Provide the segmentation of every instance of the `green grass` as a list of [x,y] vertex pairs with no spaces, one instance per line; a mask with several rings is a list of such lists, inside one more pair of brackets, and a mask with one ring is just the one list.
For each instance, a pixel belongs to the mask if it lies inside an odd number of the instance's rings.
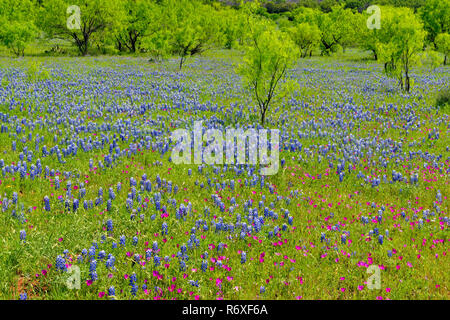
[[[196,165],[184,166],[168,162],[170,152],[163,155],[144,149],[131,157],[121,157],[112,169],[89,170],[89,159],[93,159],[95,168],[109,149],[84,152],[79,148],[77,155],[64,158],[65,163],[59,163],[55,154],[44,158],[33,147],[36,134],[43,137],[48,150],[55,145],[53,135],[61,139],[74,137],[73,125],[63,118],[82,119],[84,124],[142,120],[142,115],[126,113],[109,114],[104,108],[101,115],[91,112],[111,103],[136,106],[146,103],[173,106],[171,111],[153,110],[145,115],[155,124],[140,123],[127,129],[125,141],[117,141],[121,151],[136,142],[130,134],[132,128],[142,130],[143,137],[190,114],[197,118],[216,116],[227,124],[235,124],[220,112],[185,110],[177,105],[180,94],[191,104],[195,101],[225,109],[236,103],[243,107],[244,116],[236,122],[243,124],[259,121],[252,110],[254,104],[248,91],[242,89],[233,68],[242,59],[238,51],[211,51],[203,56],[189,59],[179,78],[176,56],[161,64],[149,63],[147,57],[50,57],[0,58],[2,84],[0,113],[36,120],[45,115],[55,122],[53,126],[23,127],[23,132],[14,137],[15,127],[8,123],[10,133],[1,133],[0,156],[7,165],[18,161],[23,146],[34,152],[33,163],[40,157],[43,166],[71,172],[72,187],[86,181],[86,199],[94,200],[100,186],[104,193],[103,205],[86,211],[81,204],[78,212],[67,212],[57,198],[64,195],[65,179],[61,183],[61,189],[55,190],[48,178],[21,179],[18,173],[1,178],[0,191],[2,198],[12,199],[12,191],[18,192],[24,220],[11,215],[12,206],[0,217],[0,232],[3,236],[0,257],[0,299],[18,299],[19,293],[27,292],[29,299],[96,299],[111,286],[115,286],[117,299],[132,299],[129,282],[123,275],[135,272],[140,287],[147,278],[150,293],[139,290],[137,298],[154,299],[154,285],[164,289],[163,298],[192,299],[197,295],[202,299],[296,299],[378,299],[448,299],[449,284],[448,225],[439,222],[439,217],[448,217],[448,198],[440,206],[440,211],[420,228],[411,226],[413,208],[433,210],[437,190],[449,197],[448,173],[422,169],[424,161],[419,159],[397,164],[389,154],[387,168],[358,163],[354,171],[340,183],[333,167],[327,176],[328,159],[308,158],[302,150],[303,161],[298,160],[298,153],[282,152],[279,159],[286,158],[286,166],[265,181],[275,186],[278,194],[272,194],[266,189],[245,186],[246,173],[237,178],[231,169],[219,176],[208,166],[201,175]],[[301,89],[292,96],[295,101],[310,104],[310,108],[293,110],[293,101],[284,101],[272,106],[268,127],[281,128],[283,118],[287,131],[297,133],[303,121],[327,122],[338,117],[338,110],[329,108],[334,104],[360,106],[373,117],[366,121],[356,121],[351,113],[342,115],[345,123],[354,122],[356,127],[344,133],[358,139],[369,137],[403,142],[403,152],[420,150],[443,155],[444,169],[448,167],[448,113],[435,107],[438,91],[449,78],[449,67],[431,71],[424,68],[414,70],[415,86],[409,95],[400,92],[383,75],[381,66],[369,60],[360,61],[366,54],[351,50],[343,54],[301,60],[289,74],[301,84]],[[264,207],[274,201],[279,220],[267,219],[267,224],[257,236],[239,240],[239,234],[229,239],[222,233],[197,231],[201,246],[190,251],[187,271],[179,271],[177,257],[171,258],[169,268],[153,266],[153,260],[148,261],[145,268],[137,266],[126,253],[139,253],[145,257],[145,251],[156,239],[161,249],[160,257],[175,255],[190,237],[186,234],[203,215],[203,207],[208,206],[211,212],[210,221],[215,215],[230,223],[236,223],[236,217],[214,207],[210,198],[215,188],[200,188],[195,181],[206,184],[208,177],[219,182],[235,179],[235,192],[228,188],[218,191],[228,209],[231,197],[235,197],[239,206],[236,211],[244,217],[243,205],[246,200],[253,199],[255,208],[265,193]],[[169,218],[150,218],[156,212],[152,203],[142,212],[146,218],[131,220],[125,205],[131,175],[138,181],[145,172],[154,186],[157,175],[179,186],[177,195],[163,193],[161,204],[169,208]],[[68,275],[55,270],[55,260],[66,248],[74,259],[84,248],[88,249],[94,240],[101,249],[116,256],[116,271],[106,270],[103,260],[97,264],[98,280],[88,287],[89,262],[76,263],[81,267],[81,290],[70,290],[65,283]],[[405,175],[406,169],[402,164],[419,173],[419,184],[393,183],[372,187],[356,177],[356,173],[390,175],[393,169]],[[360,220],[361,215],[374,217],[379,212],[366,204],[373,202],[386,207],[379,233],[390,232],[383,245],[379,245],[375,236],[366,242],[368,232],[376,225],[363,225]],[[369,290],[366,283],[369,276],[360,262],[382,265],[380,290]],[[166,201],[175,197],[178,206],[188,200],[196,211],[184,221],[175,218],[175,209]],[[223,256],[231,272],[217,267],[204,273],[200,269],[204,251],[209,251],[208,267],[214,266],[209,258]],[[280,209],[288,209],[295,223],[274,239],[268,239],[267,232],[286,222]],[[337,138],[312,136],[302,139],[303,149],[337,143]],[[404,115],[410,111],[424,123],[419,129],[402,130]],[[51,74],[49,79],[27,77],[28,67],[36,63]],[[109,186],[115,187],[120,180],[123,189],[116,193],[112,211],[105,211]],[[112,241],[118,242],[122,233],[128,239],[125,248],[111,249]],[[439,128],[440,139],[428,140],[428,129]],[[79,138],[100,138],[100,132],[80,132]],[[349,230],[351,243],[340,244],[342,230]],[[222,254],[210,249],[209,244],[217,245],[221,242],[227,245]],[[64,110],[71,103],[78,105],[89,103],[82,111]],[[50,196],[52,211],[43,210],[43,197]],[[167,221],[169,233],[162,242],[161,224]],[[154,83],[183,89],[153,90]],[[114,232],[105,231],[107,219],[113,219]],[[247,252],[247,262],[241,265],[239,253],[242,249]],[[23,228],[27,233],[26,243],[20,242],[19,233]],[[340,232],[326,229],[338,223],[343,225]],[[344,131],[323,127],[326,132],[338,135]],[[326,232],[329,245],[320,242],[321,232]],[[139,232],[138,246],[131,245],[131,238]],[[277,200],[277,195],[291,198],[290,204]],[[398,216],[401,210],[407,211],[409,222]],[[19,143],[30,131],[34,140]],[[183,292],[167,290],[174,282]],[[289,197],[291,190],[299,190],[301,197]],[[141,193],[143,199],[153,197],[153,191]],[[199,280],[199,287],[190,286],[187,280]],[[164,276],[161,280],[152,275],[155,269]],[[393,249],[398,251],[390,259],[386,252]],[[11,151],[12,141],[17,141],[17,151]],[[132,100],[127,94],[129,87],[134,89]],[[322,175],[321,179],[309,179],[305,174],[312,176]],[[216,284],[216,279],[224,280],[220,289]],[[261,286],[267,287],[264,294],[258,293]],[[265,253],[264,262],[259,262],[261,252]],[[17,105],[10,109],[12,96]],[[68,147],[59,140],[59,149]],[[364,84],[374,91],[363,91]],[[390,103],[398,108],[386,110]],[[336,158],[344,156],[341,148]],[[101,244],[102,234],[108,238]],[[283,245],[272,245],[279,240]],[[186,173],[192,168],[192,177]],[[78,189],[71,194],[78,196]],[[53,99],[61,104],[50,103]]]

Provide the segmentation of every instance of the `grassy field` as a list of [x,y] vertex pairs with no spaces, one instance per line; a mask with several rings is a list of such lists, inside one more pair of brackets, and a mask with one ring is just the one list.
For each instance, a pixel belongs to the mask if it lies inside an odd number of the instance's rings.
[[[381,66],[352,49],[344,54],[300,60],[287,75],[299,84],[299,91],[272,104],[266,127],[280,129],[281,168],[275,176],[260,177],[257,166],[177,165],[170,161],[171,151],[170,133],[178,128],[192,128],[194,120],[202,119],[204,126],[217,128],[258,126],[259,120],[255,103],[234,70],[242,56],[236,51],[217,51],[189,60],[182,72],[178,72],[176,59],[151,64],[145,57],[52,57],[0,58],[1,87],[0,92],[0,198],[1,204],[0,299],[19,299],[25,293],[29,299],[449,299],[449,161],[449,110],[435,108],[437,94],[449,89],[450,71],[448,66],[430,70],[425,67],[413,70],[414,85],[411,94],[402,93],[394,81],[384,77]],[[370,266],[379,266],[381,287],[370,289],[372,272]],[[75,276],[80,269],[80,288],[70,288],[67,279]]]

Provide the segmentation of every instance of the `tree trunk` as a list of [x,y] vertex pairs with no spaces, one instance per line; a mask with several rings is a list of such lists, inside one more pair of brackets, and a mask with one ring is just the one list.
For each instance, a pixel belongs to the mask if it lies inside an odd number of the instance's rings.
[[87,42],[85,42],[82,49],[82,56],[86,56],[88,52],[88,49]]
[[81,42],[81,46],[79,48],[82,55],[82,56],[86,56],[88,52],[89,34],[85,34],[87,33],[83,34],[83,38]]
[[445,55],[444,60],[444,67],[447,63],[447,55]]
[[306,50],[302,52],[301,56],[302,58],[306,58],[308,50],[309,49],[304,49]]
[[269,106],[263,105],[264,106],[260,109],[261,113],[261,125],[264,126],[266,117],[266,114],[268,107]]
[[183,55],[180,60],[179,69],[181,71],[184,59]]
[[409,94],[410,90],[410,79],[408,73],[409,72],[405,72],[405,88],[406,92],[408,92]]
[[134,53],[136,52],[136,44],[138,36],[139,35],[134,32],[130,31],[129,33],[130,47],[130,51]]

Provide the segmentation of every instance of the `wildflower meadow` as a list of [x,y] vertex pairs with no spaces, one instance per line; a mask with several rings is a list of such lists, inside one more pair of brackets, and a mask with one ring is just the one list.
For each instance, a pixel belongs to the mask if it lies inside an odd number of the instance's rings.
[[[449,234],[450,112],[447,103],[435,104],[449,88],[450,70],[447,64],[416,64],[407,70],[408,82],[385,71],[392,66],[372,60],[373,52],[350,45],[344,50],[322,54],[314,48],[304,56],[285,44],[285,36],[266,31],[253,38],[261,45],[252,49],[214,47],[181,60],[174,52],[154,61],[146,54],[50,54],[0,57],[0,237],[0,299],[27,300],[332,300],[448,300],[450,283]],[[249,68],[278,57],[285,67],[261,88],[247,85],[266,72]],[[235,143],[226,136],[230,129],[259,133],[258,137]],[[258,50],[263,51],[266,45],[275,51],[253,61]],[[266,164],[274,170],[262,171]]]

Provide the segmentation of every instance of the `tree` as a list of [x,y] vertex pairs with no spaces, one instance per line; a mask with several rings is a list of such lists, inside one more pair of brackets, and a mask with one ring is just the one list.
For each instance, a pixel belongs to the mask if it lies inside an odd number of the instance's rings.
[[180,56],[179,70],[181,70],[184,62],[189,56],[193,56],[201,53],[209,49],[212,44],[221,42],[221,32],[216,17],[216,11],[211,6],[205,5],[197,1],[183,0],[166,0],[164,3],[165,20],[169,22],[167,31],[170,35],[170,44],[171,52]]
[[31,0],[0,0],[0,42],[16,54],[17,56],[24,55],[24,49],[37,37],[38,30],[34,23],[35,13],[35,8]]
[[355,39],[357,20],[351,9],[346,9],[342,6],[334,6],[328,14],[325,15],[330,18],[322,20],[324,24],[319,24],[319,27],[323,34],[322,38],[327,39],[328,43],[332,43],[331,47],[326,49],[336,49],[332,47],[341,46],[345,52],[345,47],[346,47],[354,43]]
[[316,25],[308,23],[301,23],[297,25],[288,29],[290,36],[292,40],[300,49],[301,57],[306,57],[309,53],[310,57],[312,54],[312,50],[317,47],[319,43],[321,38],[320,31]]
[[13,22],[1,23],[2,27],[2,32],[0,36],[1,42],[15,54],[18,56],[24,56],[24,51],[28,44],[32,42],[35,39],[37,32],[36,28],[27,24],[28,23],[23,22],[11,21]]
[[251,28],[249,35],[249,42],[246,49],[243,61],[238,70],[243,77],[245,82],[253,92],[259,107],[261,124],[264,125],[267,114],[270,104],[276,95],[280,82],[286,75],[287,69],[290,67],[298,53],[298,51],[294,43],[290,40],[289,36],[264,21],[254,21],[254,19],[249,19]]
[[170,34],[161,29],[144,37],[142,41],[142,47],[151,55],[151,60],[159,62],[170,54],[171,47],[170,46]]
[[424,45],[424,41],[426,33],[423,29],[423,24],[417,16],[415,16],[412,10],[408,8],[400,8],[384,7],[382,10],[383,14],[382,27],[379,31],[383,33],[381,37],[385,41],[378,44],[378,51],[380,55],[380,60],[385,63],[385,70],[386,74],[397,79],[403,91],[409,92],[411,87],[410,74],[411,67],[419,63],[422,55]]
[[219,16],[220,24],[220,28],[223,33],[223,46],[227,49],[235,48],[237,44],[242,44],[243,36],[245,28],[245,18],[240,10],[232,9],[223,9],[218,12]]
[[443,33],[450,33],[450,0],[427,0],[424,6],[420,8],[419,13],[421,18],[424,23],[424,27],[428,34],[428,40],[435,44],[435,39],[438,34]]
[[317,26],[320,31],[320,44],[322,55],[328,55],[332,52],[336,51],[339,46],[345,47],[351,43],[356,32],[357,19],[350,9],[345,9],[340,6],[335,6],[330,9],[331,11],[327,13],[323,13],[318,10],[309,8],[299,8],[295,13],[295,21],[299,23],[309,23]]
[[161,15],[161,9],[156,3],[150,0],[125,0],[123,3],[124,8],[123,8],[125,17],[122,24],[118,25],[118,29],[115,33],[115,38],[117,42],[117,46],[120,51],[125,47],[131,52],[135,53],[136,52],[139,41],[146,36],[154,34],[161,27],[158,25]]
[[120,25],[123,21],[124,15],[123,8],[120,4],[120,0],[77,0],[76,5],[80,9],[79,13],[80,23],[77,27],[75,23],[69,28],[70,19],[75,19],[78,14],[75,10],[68,12],[68,8],[75,4],[69,0],[49,0],[44,2],[41,11],[41,19],[44,29],[50,37],[55,37],[65,39],[72,40],[78,49],[80,54],[84,56],[88,53],[91,39],[94,35],[114,29],[116,25]]
[[[376,28],[370,29],[367,26],[367,19],[369,18],[369,14],[365,13],[365,14],[358,15],[357,18],[358,21],[357,24],[359,32],[358,31],[357,37],[359,40],[362,48],[369,51],[373,53],[374,60],[378,60],[379,53],[378,52],[379,44],[386,40],[382,38],[388,36],[383,31]],[[381,27],[381,18],[380,20],[380,29]]]
[[444,65],[448,64],[447,63],[447,59],[450,52],[450,34],[448,33],[441,33],[440,35],[439,33],[435,39],[436,47],[437,51],[443,53],[444,55]]

